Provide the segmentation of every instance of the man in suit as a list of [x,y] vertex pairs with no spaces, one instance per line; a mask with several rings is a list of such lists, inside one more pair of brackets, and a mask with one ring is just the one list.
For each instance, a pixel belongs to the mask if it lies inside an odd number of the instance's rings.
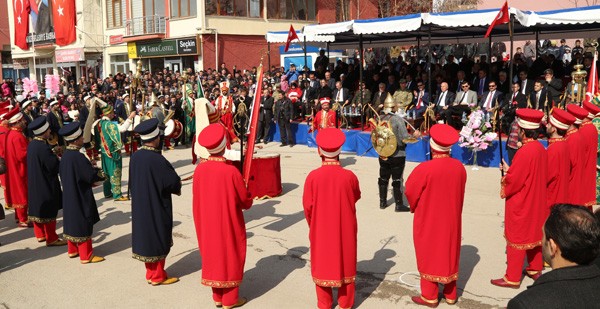
[[425,84],[420,81],[417,84],[417,90],[413,92],[414,98],[414,105],[408,112],[408,118],[416,119],[421,117],[425,111],[430,100],[430,96],[428,92],[425,91]]
[[554,77],[554,71],[551,69],[546,69],[544,72],[545,83],[544,87],[548,94],[549,104],[552,104],[552,102],[557,105],[560,101],[560,97],[562,92],[563,85],[562,80]]
[[318,88],[317,95],[314,101],[315,102],[315,106],[318,105],[320,99],[325,97],[330,98],[332,97],[332,88],[329,87],[327,82],[325,79],[321,79],[323,80],[320,80],[320,88]]
[[295,144],[295,138],[292,131],[291,126],[293,114],[293,107],[291,102],[286,96],[282,96],[275,104],[275,116],[276,122],[279,126],[281,139],[281,143],[280,147],[287,146],[293,147]]
[[456,73],[456,79],[453,80],[450,87],[450,90],[456,93],[458,93],[462,91],[462,82],[466,80],[465,73],[464,71],[460,70]]
[[333,90],[333,96],[332,98],[334,102],[340,104],[340,108],[343,105],[348,103],[350,99],[350,94],[348,89],[342,87],[342,82],[338,81],[337,83],[336,81],[336,89]]
[[499,91],[503,93],[503,94],[507,94],[511,91],[512,81],[508,80],[506,71],[501,71],[498,73],[497,90]]
[[414,82],[413,75],[409,73],[410,74],[406,74],[405,78],[407,83],[406,88],[407,89],[412,92],[412,91],[416,90],[417,86],[416,86],[417,84],[415,80]]
[[557,204],[552,208],[543,228],[542,249],[543,258],[553,270],[543,274],[527,289],[508,302],[508,309],[529,308],[591,308],[600,303],[600,293],[597,293],[597,288],[600,284],[600,269],[592,263],[597,256],[600,246],[600,225],[597,219],[585,207],[562,204]]
[[462,123],[460,119],[456,121],[454,120],[453,116],[462,117],[463,113],[466,117],[470,114],[471,110],[470,106],[475,106],[477,103],[477,93],[474,91],[469,89],[470,85],[468,81],[464,80],[461,85],[462,90],[456,94],[455,99],[452,105],[448,109],[450,113],[446,113],[446,123],[453,126],[455,128],[459,129],[462,127]]
[[486,86],[488,85],[490,80],[487,76],[487,74],[485,70],[481,69],[479,70],[478,71],[478,75],[473,84],[473,90],[477,92],[478,100],[482,98],[486,90]]
[[495,81],[490,81],[488,85],[489,91],[484,92],[479,103],[479,106],[486,114],[493,111],[497,106],[501,105],[503,97],[503,93],[497,90],[497,85]]
[[521,93],[520,88],[520,83],[518,82],[514,82],[511,88],[512,92],[504,99],[508,100],[509,104],[515,105],[516,108],[526,108],[527,106],[527,97]]
[[257,141],[262,140],[266,145],[268,143],[268,139],[270,127],[273,117],[273,111],[274,99],[270,94],[268,89],[263,89],[263,93],[261,98],[260,105],[257,133]]
[[384,101],[387,97],[388,93],[386,90],[386,84],[384,83],[379,83],[377,92],[373,94],[371,105],[378,113],[383,106]]
[[440,115],[441,120],[447,120],[448,117],[447,114],[450,113],[448,109],[453,103],[455,100],[455,94],[447,89],[449,88],[448,83],[442,82],[440,85],[440,93],[437,98],[435,102],[435,112]]
[[531,106],[531,108],[539,110],[545,111],[547,103],[548,97],[548,93],[546,89],[544,88],[543,81],[535,81],[533,90],[530,94],[529,99]]
[[534,85],[534,81],[530,79],[528,79],[528,74],[526,70],[523,70],[519,72],[519,74],[520,92],[526,96],[527,96],[533,91]]

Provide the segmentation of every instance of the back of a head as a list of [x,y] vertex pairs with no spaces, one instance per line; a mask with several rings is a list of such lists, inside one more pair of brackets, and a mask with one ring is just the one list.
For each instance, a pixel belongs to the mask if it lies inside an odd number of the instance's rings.
[[600,224],[598,219],[585,207],[566,204],[557,204],[553,206],[544,226],[546,240],[553,239],[556,244],[560,248],[562,257],[567,260],[575,263],[579,265],[586,265],[591,263],[600,254]]

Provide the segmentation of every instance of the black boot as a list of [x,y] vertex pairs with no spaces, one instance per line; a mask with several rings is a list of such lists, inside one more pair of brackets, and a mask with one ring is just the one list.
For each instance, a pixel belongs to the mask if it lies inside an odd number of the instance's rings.
[[402,180],[393,180],[392,182],[393,194],[395,202],[395,211],[398,212],[406,212],[411,210],[403,204],[402,184]]
[[387,203],[387,198],[388,184],[389,180],[384,180],[386,179],[379,178],[378,182],[379,188],[380,205],[380,209],[384,209],[388,206]]

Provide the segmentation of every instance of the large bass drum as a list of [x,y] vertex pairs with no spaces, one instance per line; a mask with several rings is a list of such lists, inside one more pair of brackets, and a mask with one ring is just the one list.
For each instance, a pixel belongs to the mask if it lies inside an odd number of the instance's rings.
[[180,137],[182,133],[183,129],[183,126],[178,120],[170,119],[166,122],[165,126],[165,130],[164,133],[165,137],[170,138],[176,139]]

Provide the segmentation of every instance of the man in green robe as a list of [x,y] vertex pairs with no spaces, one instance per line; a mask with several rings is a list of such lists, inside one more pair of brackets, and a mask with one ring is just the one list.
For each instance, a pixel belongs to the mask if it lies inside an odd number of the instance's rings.
[[183,111],[184,109],[185,119],[185,138],[186,144],[191,143],[192,139],[191,139],[195,134],[195,127],[194,106],[195,96],[190,84],[186,84],[186,92],[184,96],[184,100],[182,106]]
[[102,168],[107,178],[103,185],[104,197],[108,198],[112,196],[116,201],[126,201],[130,199],[122,194],[121,189],[122,161],[121,150],[123,146],[121,139],[121,133],[126,131],[135,115],[132,111],[128,118],[120,125],[113,121],[115,114],[112,105],[106,105],[102,110],[102,118],[94,125],[94,133],[96,144],[100,148]]

